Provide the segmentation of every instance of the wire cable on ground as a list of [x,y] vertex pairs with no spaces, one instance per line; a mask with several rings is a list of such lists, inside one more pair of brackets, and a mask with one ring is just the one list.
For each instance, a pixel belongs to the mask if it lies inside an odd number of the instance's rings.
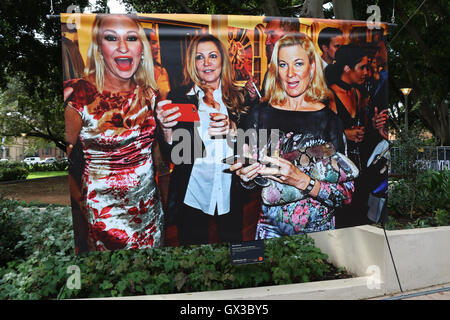
[[399,286],[401,292],[403,293],[403,292],[400,281],[397,270],[395,263],[390,246],[386,231],[385,227],[383,222],[382,221],[382,225],[386,241],[387,241],[387,245],[389,250],[390,255],[393,265],[396,276]]

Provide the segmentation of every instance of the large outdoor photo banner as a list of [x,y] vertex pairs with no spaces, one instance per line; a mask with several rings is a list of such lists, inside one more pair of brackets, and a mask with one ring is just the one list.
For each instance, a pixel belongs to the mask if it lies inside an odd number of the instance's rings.
[[61,18],[66,140],[69,163],[69,178],[76,252],[148,248],[225,242],[236,243],[329,230],[379,222],[386,218],[387,160],[387,55],[385,41],[387,24],[369,25],[365,22],[298,18],[220,15],[152,14],[115,15],[108,14],[62,14]]

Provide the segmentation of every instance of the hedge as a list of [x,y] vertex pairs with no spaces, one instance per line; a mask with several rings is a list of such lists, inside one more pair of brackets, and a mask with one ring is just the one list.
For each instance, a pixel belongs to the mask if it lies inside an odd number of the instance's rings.
[[29,171],[25,168],[20,167],[22,166],[18,166],[14,167],[0,167],[0,181],[24,180],[26,179],[29,173]]
[[0,162],[0,181],[25,180],[30,172],[37,172],[60,171],[64,171],[68,170],[68,163],[63,161],[57,162],[50,164],[38,164],[29,165],[16,161],[7,161],[3,162]]

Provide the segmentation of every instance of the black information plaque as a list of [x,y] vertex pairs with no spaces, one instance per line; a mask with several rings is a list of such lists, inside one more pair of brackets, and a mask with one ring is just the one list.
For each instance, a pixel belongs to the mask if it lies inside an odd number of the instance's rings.
[[256,240],[240,243],[230,243],[230,254],[231,264],[235,265],[256,263],[260,263],[264,261],[264,240]]

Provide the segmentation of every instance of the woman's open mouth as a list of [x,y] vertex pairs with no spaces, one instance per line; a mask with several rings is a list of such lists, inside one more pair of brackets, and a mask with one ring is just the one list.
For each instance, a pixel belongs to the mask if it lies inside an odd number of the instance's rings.
[[300,82],[301,81],[297,81],[293,82],[287,82],[287,87],[290,88],[296,88],[297,86]]
[[124,71],[130,71],[133,65],[133,58],[130,56],[122,56],[114,58],[114,59],[119,70]]

